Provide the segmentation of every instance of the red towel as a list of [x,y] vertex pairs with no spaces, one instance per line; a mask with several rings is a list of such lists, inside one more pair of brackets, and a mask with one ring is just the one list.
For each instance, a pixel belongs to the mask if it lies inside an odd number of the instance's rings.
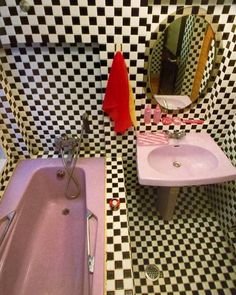
[[118,133],[124,133],[128,128],[132,126],[132,124],[129,109],[129,86],[128,75],[126,66],[124,58],[121,52],[117,52],[114,57],[107,85],[105,96],[103,103],[103,110],[114,122],[114,130]]

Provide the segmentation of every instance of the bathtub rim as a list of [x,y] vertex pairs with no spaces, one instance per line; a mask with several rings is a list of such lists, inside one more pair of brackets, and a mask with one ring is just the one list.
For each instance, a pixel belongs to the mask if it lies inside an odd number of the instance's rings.
[[[100,247],[102,244],[103,253],[97,256],[101,258],[97,262],[96,255],[98,250],[96,247],[95,260],[95,268],[93,278],[93,289],[92,294],[97,294],[98,286],[103,289],[101,294],[105,294],[106,290],[106,238],[107,234],[106,227],[106,219],[107,215],[106,210],[106,180],[105,157],[93,157],[89,158],[81,158],[76,162],[76,167],[83,170],[83,174],[85,174],[85,184],[86,194],[93,196],[101,194],[101,197],[104,201],[97,206],[96,202],[92,202],[86,199],[87,205],[87,209],[92,211],[97,216],[101,215],[97,212],[103,208],[103,222],[99,224],[98,235],[98,239]],[[19,161],[14,170],[10,180],[5,190],[2,198],[0,201],[0,219],[8,213],[16,209],[20,204],[22,198],[21,197],[24,193],[29,183],[36,173],[41,170],[47,168],[63,168],[62,163],[60,158],[39,158],[35,159],[24,159]],[[101,186],[98,190],[97,186],[93,189],[89,183],[89,179],[87,179],[86,174],[91,176],[92,179],[97,183],[101,182]],[[99,239],[102,233],[103,230],[104,239]],[[16,191],[15,187],[20,187],[20,189]],[[100,172],[95,175],[98,170]],[[14,220],[12,226],[14,228]]]

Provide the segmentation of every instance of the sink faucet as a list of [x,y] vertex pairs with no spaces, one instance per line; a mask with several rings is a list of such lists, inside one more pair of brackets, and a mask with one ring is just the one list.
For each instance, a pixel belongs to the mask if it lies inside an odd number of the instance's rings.
[[178,131],[176,130],[172,132],[168,131],[165,131],[165,132],[168,136],[169,138],[176,139],[180,139],[182,138],[187,134],[183,131]]

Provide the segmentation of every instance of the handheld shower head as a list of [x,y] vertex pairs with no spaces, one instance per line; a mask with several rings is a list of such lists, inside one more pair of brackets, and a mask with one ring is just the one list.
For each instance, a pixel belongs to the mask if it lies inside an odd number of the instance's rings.
[[91,129],[90,128],[90,123],[88,119],[88,117],[89,117],[87,113],[85,112],[82,116],[82,123],[83,127],[81,128],[83,128],[85,133],[90,133]]

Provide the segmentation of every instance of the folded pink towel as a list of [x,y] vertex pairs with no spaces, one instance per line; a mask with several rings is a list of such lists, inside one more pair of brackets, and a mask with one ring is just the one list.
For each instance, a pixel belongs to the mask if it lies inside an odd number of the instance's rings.
[[153,145],[163,145],[168,144],[168,135],[163,132],[156,132],[154,133],[150,132],[147,132],[143,133],[137,133],[137,144],[140,145],[144,145],[148,146]]

